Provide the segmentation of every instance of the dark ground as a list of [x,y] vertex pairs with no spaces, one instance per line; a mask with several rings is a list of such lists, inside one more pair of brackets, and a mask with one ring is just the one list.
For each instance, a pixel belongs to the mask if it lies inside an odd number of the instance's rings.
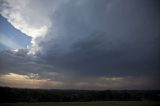
[[40,89],[23,89],[4,87],[0,87],[0,103],[10,103],[27,102],[31,102],[35,103],[38,102],[81,102],[100,101],[151,101],[149,102],[156,101],[160,101],[160,90],[60,90],[52,89],[48,90]]

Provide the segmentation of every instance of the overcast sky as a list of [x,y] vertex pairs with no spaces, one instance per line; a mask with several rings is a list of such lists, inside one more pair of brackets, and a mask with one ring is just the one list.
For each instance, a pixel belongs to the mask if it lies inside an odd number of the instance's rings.
[[159,0],[83,0],[0,0],[0,86],[36,88],[41,88],[50,89],[54,88],[63,89],[160,89],[160,87],[158,83],[160,75],[160,42],[159,44],[160,36],[160,4]]

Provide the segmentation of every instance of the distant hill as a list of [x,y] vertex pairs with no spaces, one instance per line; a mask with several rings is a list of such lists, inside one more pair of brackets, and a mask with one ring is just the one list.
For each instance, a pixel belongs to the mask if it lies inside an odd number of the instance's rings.
[[143,100],[150,101],[160,101],[160,90],[65,90],[51,89],[47,90],[43,89],[26,89],[14,88],[4,87],[0,87],[0,101],[1,103],[8,102],[6,103],[13,102],[67,102],[78,101],[82,102],[89,101],[145,101]]

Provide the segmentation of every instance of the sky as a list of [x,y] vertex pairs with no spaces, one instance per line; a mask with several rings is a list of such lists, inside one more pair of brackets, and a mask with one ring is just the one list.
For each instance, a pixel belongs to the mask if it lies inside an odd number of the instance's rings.
[[21,49],[28,47],[27,46],[28,44],[28,46],[30,45],[31,37],[29,37],[22,33],[18,30],[13,27],[4,17],[0,15],[0,51],[12,49],[10,50]]
[[23,88],[59,89],[112,89],[116,90],[127,89],[160,89],[159,83],[160,71],[160,47],[159,43],[160,37],[160,16],[159,7],[160,3],[159,0],[80,0],[0,0],[0,86],[5,86]]

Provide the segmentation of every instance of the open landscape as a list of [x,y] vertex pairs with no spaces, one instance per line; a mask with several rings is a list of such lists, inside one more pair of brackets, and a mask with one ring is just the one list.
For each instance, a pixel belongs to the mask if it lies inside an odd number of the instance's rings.
[[160,0],[0,0],[0,106],[160,106]]
[[1,93],[0,100],[0,105],[3,106],[159,106],[160,104],[160,95],[159,97],[160,91],[158,90],[72,90],[44,89],[24,89],[16,88],[0,87],[0,95]]

